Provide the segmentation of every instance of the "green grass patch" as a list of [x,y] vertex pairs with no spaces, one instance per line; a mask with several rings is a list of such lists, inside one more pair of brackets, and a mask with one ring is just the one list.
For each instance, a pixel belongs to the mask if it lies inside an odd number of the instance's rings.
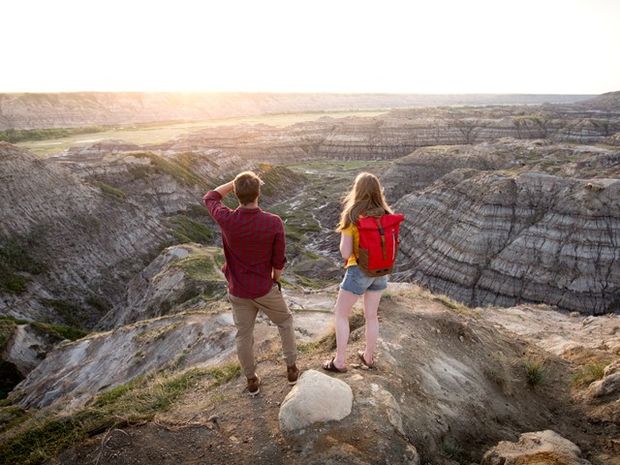
[[56,312],[64,321],[67,325],[76,328],[80,328],[82,320],[82,309],[77,305],[68,301],[57,299],[43,299],[41,302],[48,306],[53,308]]
[[30,246],[29,239],[4,239],[0,238],[0,292],[5,292],[13,294],[19,294],[25,292],[28,286],[29,278],[19,273],[40,274],[45,270],[45,266],[39,263],[31,257],[29,250]]
[[0,141],[5,141],[11,143],[16,143],[30,141],[36,141],[61,138],[82,134],[87,134],[101,132],[107,129],[99,126],[90,126],[92,127],[72,128],[58,128],[36,129],[9,129],[0,131]]
[[[188,186],[199,186],[205,189],[209,188],[209,183],[203,178],[193,172],[189,166],[184,165],[181,160],[166,159],[150,152],[141,152],[139,153],[131,154],[138,158],[149,159],[151,168],[156,172],[169,175],[181,183]],[[138,167],[132,166],[132,171]]]
[[62,340],[66,339],[69,340],[74,341],[81,338],[86,336],[88,332],[76,327],[55,324],[44,323],[40,322],[31,322],[32,326],[36,328],[53,336],[57,337]]
[[431,300],[439,302],[449,309],[458,314],[471,317],[478,318],[480,317],[479,313],[475,310],[470,308],[463,304],[447,296],[443,295],[432,295]]
[[0,316],[0,352],[4,349],[7,339],[3,339],[3,335],[10,335],[17,325],[23,325],[28,324],[42,332],[47,333],[57,338],[61,339],[76,340],[85,336],[89,333],[79,328],[69,326],[19,319],[9,316]]
[[304,287],[314,289],[322,289],[330,285],[331,283],[330,281],[312,278],[295,273],[294,272],[294,277],[299,284]]
[[543,383],[544,379],[544,368],[541,363],[530,360],[526,360],[523,365],[525,371],[526,381],[529,386],[534,387],[539,385]]
[[221,280],[221,276],[217,272],[217,264],[215,256],[211,256],[206,253],[201,253],[199,254],[191,255],[176,262],[173,266],[181,269],[192,279],[200,281],[204,281]]
[[2,353],[6,347],[8,342],[12,336],[18,324],[12,319],[3,316],[0,320],[0,353]]
[[604,375],[604,370],[605,366],[600,363],[590,363],[580,368],[573,376],[572,379],[572,383],[574,387],[579,388],[583,388],[589,386],[593,382],[602,379]]
[[93,183],[105,194],[113,197],[119,199],[126,199],[126,194],[122,190],[114,187],[105,183],[97,181],[97,182]]
[[23,422],[29,417],[28,413],[21,407],[12,405],[0,407],[0,432],[1,432],[14,427]]
[[210,244],[213,240],[213,232],[209,227],[184,215],[177,215],[169,219],[169,220],[173,227],[172,233],[179,243],[194,242],[205,244]]
[[211,387],[227,382],[240,375],[240,366],[234,363],[206,369],[192,369],[179,374],[169,375],[155,374],[139,377],[125,384],[111,389],[99,395],[85,407],[71,415],[63,416],[54,416],[40,420],[27,420],[14,434],[7,437],[0,446],[0,465],[35,465],[55,457],[58,453],[70,446],[77,444],[87,438],[103,432],[110,428],[152,420],[158,412],[165,412],[184,394],[197,386],[199,382],[206,378],[211,379]]

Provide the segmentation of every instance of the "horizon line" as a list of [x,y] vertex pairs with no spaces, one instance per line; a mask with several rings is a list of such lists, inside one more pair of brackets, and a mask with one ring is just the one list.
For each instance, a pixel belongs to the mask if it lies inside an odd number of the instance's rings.
[[95,93],[100,94],[227,94],[231,95],[242,94],[259,94],[298,95],[412,95],[438,96],[455,95],[464,96],[487,95],[582,95],[600,95],[617,92],[620,92],[620,90],[615,90],[598,93],[594,93],[590,92],[586,93],[572,92],[568,93],[560,92],[399,92],[377,91],[362,91],[358,92],[344,91],[278,91],[228,90],[224,91],[206,90],[193,90],[189,91],[185,90],[73,90],[69,91],[0,91],[0,95],[41,94],[83,94],[87,93],[91,94]]

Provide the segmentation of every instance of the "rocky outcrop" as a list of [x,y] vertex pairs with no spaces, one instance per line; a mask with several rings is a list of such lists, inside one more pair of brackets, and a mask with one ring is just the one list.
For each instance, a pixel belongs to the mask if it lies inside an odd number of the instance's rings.
[[602,379],[592,382],[588,388],[586,395],[592,401],[599,401],[604,398],[608,398],[609,396],[616,395],[616,398],[620,392],[620,361],[617,361],[605,367]]
[[427,285],[432,289],[473,306],[494,305],[511,306],[521,302],[539,302],[585,313],[596,314],[620,310],[620,181],[612,179],[581,180],[531,173],[513,177],[494,173],[483,173],[473,170],[455,170],[420,193],[407,195],[396,204],[396,209],[406,215],[407,220],[402,227],[401,256],[396,277],[400,279],[412,279]]
[[128,324],[140,320],[145,320],[175,312],[175,307],[199,296],[208,299],[224,296],[227,288],[225,278],[219,269],[224,260],[222,250],[214,247],[205,247],[198,244],[184,244],[167,248],[142,271],[129,282],[127,289],[127,297],[99,322],[99,327],[110,328]]
[[233,351],[234,329],[231,315],[187,314],[159,318],[121,327],[109,333],[97,333],[74,342],[62,345],[48,355],[45,360],[20,383],[11,394],[11,398],[18,399],[21,406],[39,408],[63,401],[74,407],[83,404],[101,390],[124,383],[136,377],[167,366],[180,369],[190,366],[206,366],[219,363]]
[[297,383],[285,398],[279,412],[279,420],[282,431],[287,432],[303,428],[317,422],[321,423],[341,420],[351,413],[353,394],[351,388],[344,382],[328,376],[315,370],[308,370],[302,373]]
[[0,249],[14,258],[7,262],[12,268],[6,271],[19,278],[19,286],[0,288],[0,313],[33,320],[49,320],[74,325],[92,325],[101,317],[106,305],[115,301],[121,294],[126,280],[143,267],[142,259],[170,237],[166,226],[140,208],[86,184],[70,172],[51,161],[44,161],[17,147],[0,142],[0,202],[2,206],[2,218],[0,222]]
[[51,350],[54,346],[64,339],[58,334],[51,331],[47,331],[36,325],[28,324],[17,324],[13,333],[2,353],[2,359],[6,362],[13,364],[24,378],[45,358],[47,352]]
[[481,465],[537,465],[542,463],[568,465],[590,465],[589,461],[581,458],[581,450],[575,444],[550,430],[537,432],[525,433],[519,437],[519,441],[515,443],[503,441],[484,455]]

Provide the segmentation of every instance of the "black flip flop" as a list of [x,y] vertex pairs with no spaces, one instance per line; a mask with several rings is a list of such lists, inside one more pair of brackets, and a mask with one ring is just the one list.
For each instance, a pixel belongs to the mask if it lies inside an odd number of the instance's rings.
[[358,357],[363,365],[367,367],[369,369],[374,369],[375,367],[375,363],[370,364],[365,360],[363,351],[358,351],[357,353]]
[[344,369],[339,369],[334,363],[334,359],[336,358],[332,358],[330,362],[325,362],[322,366],[322,368],[326,371],[328,371],[338,373],[344,373],[348,370],[346,368]]

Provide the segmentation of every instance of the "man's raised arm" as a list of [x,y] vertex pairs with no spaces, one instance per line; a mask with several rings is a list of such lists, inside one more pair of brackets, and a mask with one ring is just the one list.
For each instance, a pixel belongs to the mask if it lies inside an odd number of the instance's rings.
[[222,198],[224,197],[234,189],[234,180],[221,185],[211,191],[207,192],[203,198],[203,201],[211,216],[217,221],[221,220],[226,215],[230,213],[230,209],[229,209],[221,203]]

